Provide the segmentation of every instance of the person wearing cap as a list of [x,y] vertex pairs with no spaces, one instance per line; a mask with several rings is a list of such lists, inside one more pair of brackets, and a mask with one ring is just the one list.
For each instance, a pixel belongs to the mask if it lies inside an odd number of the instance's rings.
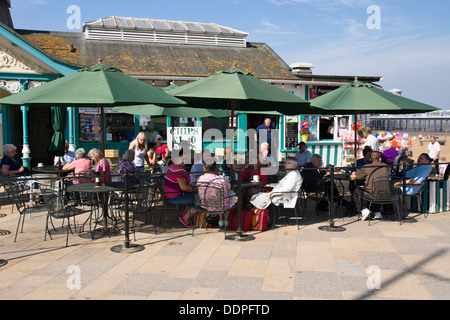
[[[162,137],[161,135],[157,135],[155,140],[156,144],[155,149],[156,162],[164,165],[167,161],[169,157],[169,150],[167,144],[163,144],[162,141]],[[159,162],[162,161],[162,163]]]
[[302,141],[298,144],[299,150],[295,155],[296,160],[297,159],[300,168],[301,167],[302,167],[311,161],[312,153],[306,149],[306,145],[305,142]]

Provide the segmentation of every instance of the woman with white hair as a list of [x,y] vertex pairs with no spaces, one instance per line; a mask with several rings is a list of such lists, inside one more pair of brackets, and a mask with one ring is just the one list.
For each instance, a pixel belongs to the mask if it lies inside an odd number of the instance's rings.
[[[80,172],[85,171],[91,171],[92,169],[92,164],[91,160],[86,158],[86,153],[85,149],[81,148],[80,148],[75,151],[76,158],[77,159],[63,166],[63,170],[74,170],[74,175],[77,176]],[[78,182],[77,178],[72,181],[75,184],[79,183]]]
[[381,156],[381,162],[386,163],[393,163],[395,159],[399,154],[396,148],[394,148],[391,141],[386,141],[383,145],[383,150],[384,150]]
[[31,176],[30,172],[28,168],[23,166],[19,159],[16,157],[17,147],[11,144],[7,144],[3,146],[5,155],[1,161],[1,165],[3,174],[9,175],[24,176]]

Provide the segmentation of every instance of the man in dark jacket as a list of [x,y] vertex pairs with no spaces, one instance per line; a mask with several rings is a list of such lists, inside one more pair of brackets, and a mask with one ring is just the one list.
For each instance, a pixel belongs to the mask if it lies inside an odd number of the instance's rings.
[[[326,179],[325,176],[327,172],[326,170],[320,169],[322,164],[322,158],[319,154],[315,154],[311,157],[311,161],[304,166],[301,172],[303,179],[302,189],[307,192],[321,192],[326,191],[326,195],[329,197],[331,193],[331,181]],[[347,201],[341,198],[339,191],[333,183],[334,193],[334,201],[340,202],[344,205],[348,205]],[[328,203],[324,202],[320,204],[321,209],[325,209],[328,205]],[[330,168],[330,165],[327,165],[326,168]]]
[[[350,176],[350,181],[360,180],[364,179],[364,186],[357,187],[353,193],[353,199],[357,207],[361,212],[363,221],[369,217],[370,211],[368,207],[368,201],[361,198],[372,198],[375,194],[388,195],[391,193],[390,188],[388,168],[387,164],[381,162],[381,153],[373,151],[371,156],[372,164],[361,168]],[[380,210],[380,205],[373,204],[374,212],[375,219],[381,219],[382,217]],[[383,181],[377,185],[375,190],[374,181]]]

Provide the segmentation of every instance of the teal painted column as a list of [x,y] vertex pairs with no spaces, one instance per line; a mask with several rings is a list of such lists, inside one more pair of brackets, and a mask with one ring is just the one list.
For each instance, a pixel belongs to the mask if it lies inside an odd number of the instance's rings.
[[68,116],[68,128],[69,136],[67,140],[68,140],[69,144],[69,150],[75,152],[76,148],[75,143],[74,121],[74,109],[73,107],[69,107],[67,108]]
[[240,114],[239,113],[237,123],[238,121],[238,130],[237,141],[235,141],[235,149],[238,153],[242,153],[247,152],[247,140],[245,137],[241,137],[241,134],[244,133],[244,136],[247,131],[247,114]]
[[[23,153],[22,162],[23,166],[27,167],[31,170],[31,156],[30,158],[31,151],[29,147],[28,132],[28,113],[29,107],[27,106],[21,106],[22,115],[23,131],[23,144],[22,155]],[[28,89],[28,80],[20,80],[20,91],[22,92]]]
[[28,130],[28,116],[27,118],[29,107],[27,106],[21,106],[22,115],[23,129],[23,147],[22,151],[23,155],[22,160],[23,166],[27,167],[31,170],[31,159],[30,155],[31,151],[29,147]]

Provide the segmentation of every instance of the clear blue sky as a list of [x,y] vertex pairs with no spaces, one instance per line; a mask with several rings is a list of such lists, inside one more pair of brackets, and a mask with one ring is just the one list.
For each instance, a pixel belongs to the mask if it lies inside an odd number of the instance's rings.
[[[450,18],[450,0],[421,1],[417,0],[259,0],[175,0],[167,1],[145,0],[113,1],[81,0],[12,0],[12,15],[15,28],[45,30],[70,31],[66,23],[69,16],[66,9],[72,4],[81,8],[81,21],[86,22],[113,15],[120,16],[200,22],[212,22],[250,33],[248,41],[268,43],[288,64],[296,62],[308,62],[314,64],[314,74],[335,75],[371,75],[384,77],[380,83],[386,90],[398,88],[404,91],[403,96],[446,109],[450,109]],[[379,7],[379,15],[366,10],[372,5]],[[368,19],[371,25],[378,28],[369,28],[367,24]]]

